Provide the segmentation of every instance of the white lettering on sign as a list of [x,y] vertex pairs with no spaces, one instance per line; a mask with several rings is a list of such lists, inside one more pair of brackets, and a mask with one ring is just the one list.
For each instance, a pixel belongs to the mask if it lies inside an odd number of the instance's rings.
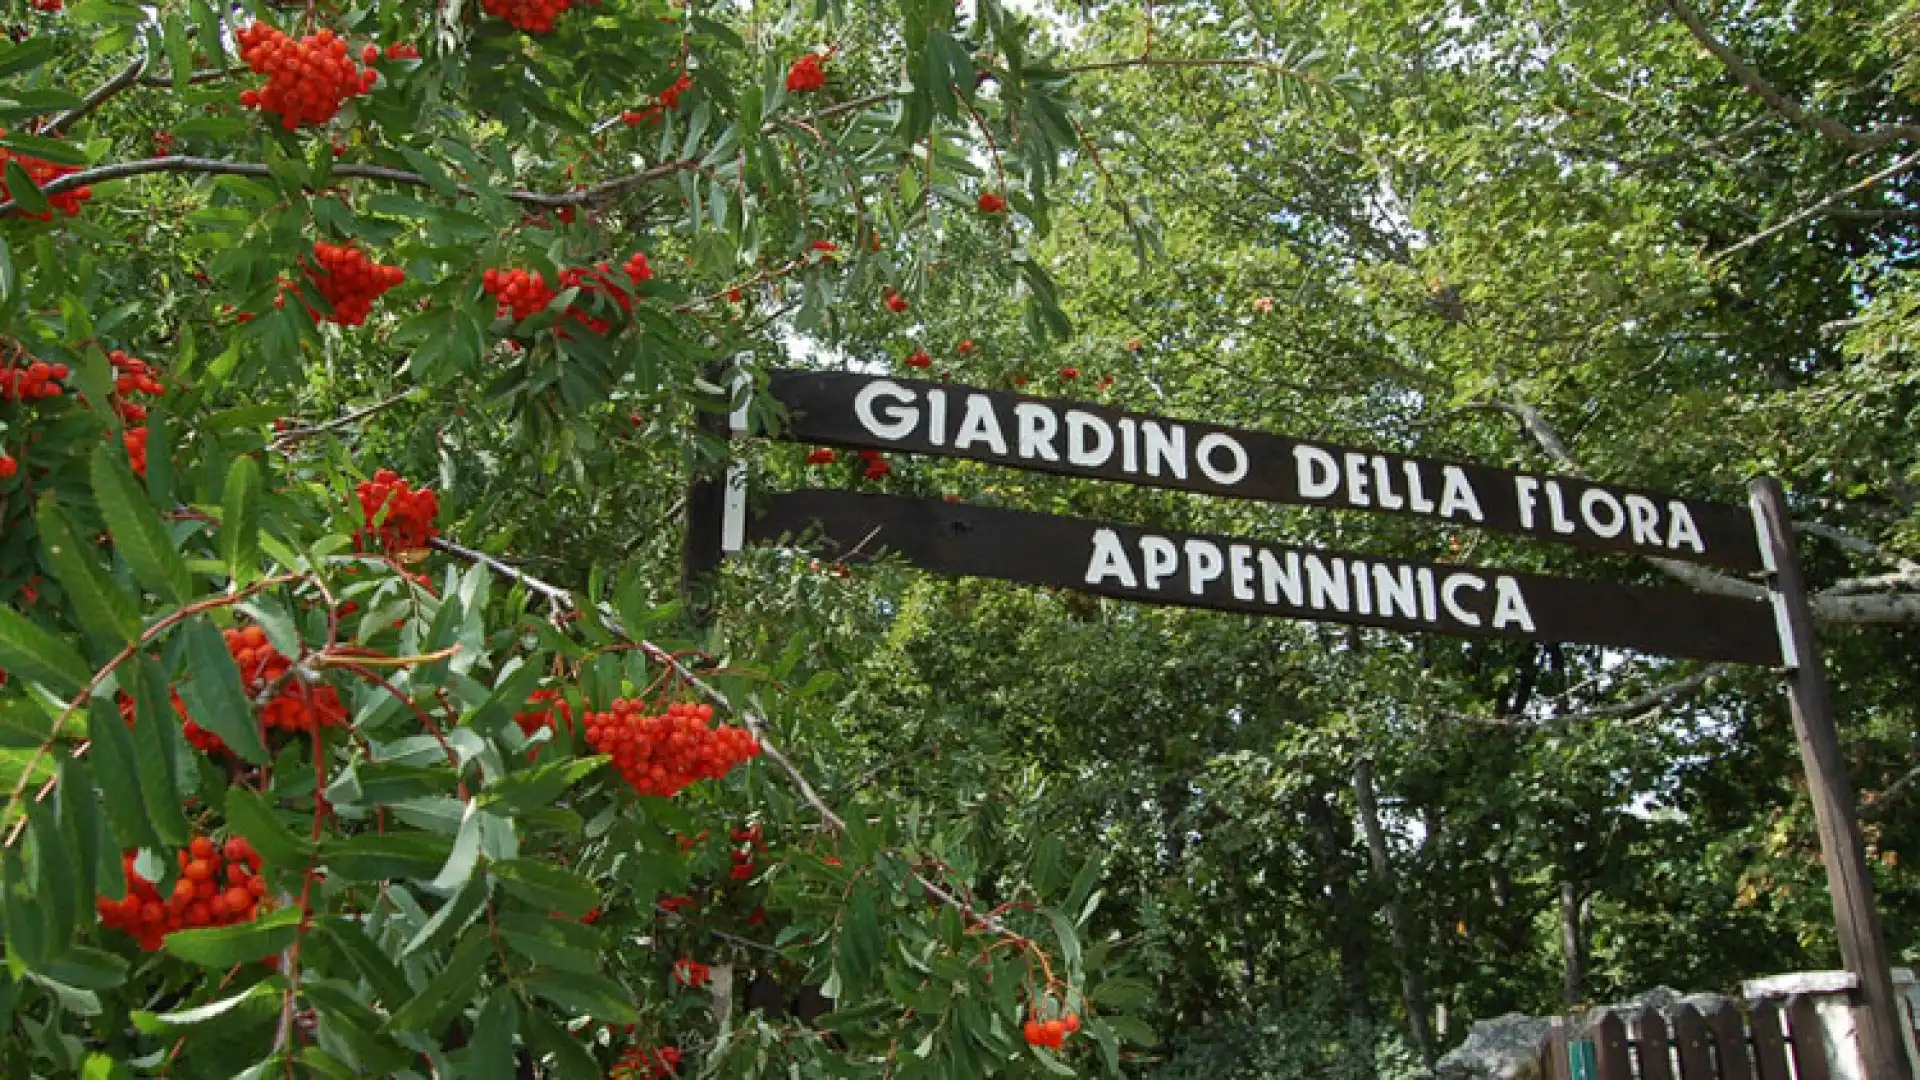
[[[1461,523],[1492,524],[1548,538],[1589,539],[1661,552],[1707,553],[1703,536],[1686,501],[1617,492],[1582,480],[1512,474],[1512,492],[1476,489],[1467,467],[1362,451],[1337,450],[1285,440],[1249,445],[1231,431],[1190,430],[1187,424],[1163,418],[1124,416],[1111,419],[1072,404],[1032,399],[1004,405],[985,393],[938,388],[919,391],[883,377],[865,382],[853,397],[854,418],[869,437],[885,444],[917,439],[954,452],[1098,472],[1181,485],[1192,482],[1260,497],[1292,497],[1333,507],[1393,510]],[[1341,586],[1332,585],[1330,568],[1322,567],[1323,580],[1307,570],[1307,580],[1328,603],[1354,603],[1355,592],[1366,591],[1389,611],[1405,610],[1403,588],[1383,593],[1378,579],[1354,580],[1351,566],[1340,569]],[[1426,608],[1447,606],[1436,593]],[[1266,582],[1264,563],[1253,576]],[[1278,476],[1254,471],[1279,468]],[[1255,568],[1257,552],[1244,565]]]
[[1510,575],[1403,565],[1388,565],[1313,552],[1271,549],[1241,542],[1226,545],[1193,536],[1181,542],[1151,532],[1137,537],[1131,549],[1114,528],[1103,527],[1093,531],[1084,584],[1259,604],[1304,615],[1323,613],[1392,619],[1438,627],[1536,632],[1536,625],[1520,582]]

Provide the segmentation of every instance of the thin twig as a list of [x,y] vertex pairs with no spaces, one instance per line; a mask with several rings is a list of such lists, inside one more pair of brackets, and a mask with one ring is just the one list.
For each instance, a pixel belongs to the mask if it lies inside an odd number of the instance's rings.
[[101,86],[89,94],[74,108],[54,118],[38,133],[49,138],[58,136],[102,106],[108,100],[137,81],[146,68],[145,56],[140,56]]
[[[107,165],[67,174],[42,187],[43,195],[55,195],[84,186],[143,175],[166,173],[205,175],[231,175],[272,179],[272,173],[265,164],[181,155],[170,155]],[[509,199],[524,204],[552,208],[576,207],[602,202],[634,187],[700,168],[695,160],[675,160],[588,186],[555,194],[516,189],[505,194]],[[332,167],[332,178],[362,179],[418,186],[432,186],[432,182],[419,173],[370,164],[344,163]],[[15,201],[0,202],[0,218],[15,209]],[[472,195],[475,189],[465,184],[456,186],[461,195]]]
[[408,400],[417,390],[410,389],[373,404],[348,413],[332,420],[310,427],[293,427],[278,435],[269,445],[269,449],[283,451],[289,446],[302,440],[343,428]]
[[1844,201],[1912,168],[1920,161],[1920,150],[1901,158],[1884,169],[1845,187],[1774,225],[1740,241],[1709,257],[1709,261],[1723,260],[1795,226],[1825,213]]
[[1166,58],[1142,56],[1131,58],[1070,66],[1060,69],[1063,73],[1070,74],[1144,67],[1191,68],[1231,68],[1263,70],[1318,86],[1328,85],[1324,79],[1293,67],[1257,58]]
[[1729,668],[1728,664],[1717,663],[1706,666],[1690,676],[1658,687],[1620,703],[1572,712],[1558,714],[1536,720],[1513,717],[1501,717],[1454,713],[1445,714],[1448,719],[1500,728],[1531,729],[1566,726],[1600,720],[1626,717],[1636,719],[1687,698],[1698,692],[1712,679],[1724,674]]

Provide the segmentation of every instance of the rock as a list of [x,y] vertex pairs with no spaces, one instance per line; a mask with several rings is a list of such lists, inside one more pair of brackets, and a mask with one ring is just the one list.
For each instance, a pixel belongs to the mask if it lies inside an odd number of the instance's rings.
[[1550,1027],[1550,1020],[1516,1013],[1510,1013],[1497,1018],[1473,1024],[1465,1041],[1442,1057],[1436,1065],[1436,1075],[1443,1080],[1539,1080],[1538,1049]]

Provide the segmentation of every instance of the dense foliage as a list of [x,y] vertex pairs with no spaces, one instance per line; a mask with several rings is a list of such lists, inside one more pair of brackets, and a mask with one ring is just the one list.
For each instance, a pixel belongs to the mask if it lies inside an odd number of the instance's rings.
[[754,492],[813,485],[929,495],[1434,559],[1750,595],[1751,581],[1359,515],[1297,510],[718,435],[735,385],[761,434],[783,419],[750,387],[785,365],[911,371],[1410,452],[1564,471],[1737,502],[1750,474],[1781,475],[1794,500],[1893,948],[1920,959],[1916,739],[1920,739],[1920,432],[1916,378],[1914,12],[1902,7],[1479,4],[1468,14],[1422,0],[1062,5],[504,0],[422,6],[54,0],[10,8],[0,85],[0,775],[9,795],[0,829],[0,1060],[8,1077],[1406,1076],[1482,1016],[1834,963],[1826,890],[1785,708],[1769,673],[1562,647],[1408,637],[1153,608],[753,550],[682,593],[681,533],[690,484],[741,456]]

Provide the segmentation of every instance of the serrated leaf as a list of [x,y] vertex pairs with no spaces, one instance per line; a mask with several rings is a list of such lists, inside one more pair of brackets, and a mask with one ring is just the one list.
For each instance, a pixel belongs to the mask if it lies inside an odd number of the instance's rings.
[[483,789],[476,797],[477,804],[490,809],[496,807],[509,811],[528,812],[548,807],[562,793],[596,770],[610,758],[603,756],[554,760],[507,776]]
[[594,1059],[567,1031],[542,1010],[528,1009],[525,1018],[524,1035],[532,1048],[541,1055],[553,1055],[559,1080],[601,1080],[601,1069]]
[[21,210],[30,214],[45,214],[50,212],[51,206],[46,196],[16,159],[8,158],[3,169],[8,193]]
[[34,869],[34,904],[41,919],[44,945],[50,956],[58,956],[66,951],[73,938],[76,913],[76,883],[72,863],[64,842],[64,836],[50,806],[36,799],[26,799],[25,805]]
[[57,165],[79,168],[85,167],[89,162],[86,154],[79,148],[63,140],[38,136],[17,132],[11,132],[0,137],[0,145],[26,155],[43,159]]
[[524,978],[521,983],[533,994],[570,1011],[573,1016],[584,1016],[614,1024],[634,1023],[638,1018],[638,1013],[631,1002],[632,994],[616,983],[601,976],[575,972],[559,974],[537,972]]
[[507,891],[540,908],[553,910],[570,917],[579,918],[600,904],[600,895],[592,881],[568,869],[545,862],[531,859],[515,859],[492,864],[488,870]]
[[238,964],[258,961],[278,953],[290,946],[299,934],[302,913],[297,905],[281,908],[249,922],[222,927],[176,931],[162,938],[162,946],[169,954],[208,969],[224,970]]
[[0,51],[0,77],[6,77],[30,70],[45,63],[54,57],[59,43],[52,35],[35,35]]
[[39,501],[35,520],[48,562],[66,593],[80,627],[94,641],[108,651],[116,651],[135,639],[140,633],[139,619],[124,591],[113,584],[93,558],[91,545],[84,546],[51,492]]
[[133,737],[111,701],[96,699],[91,704],[90,718],[91,758],[99,777],[101,795],[119,847],[128,850],[160,847],[160,841],[147,814],[139,780]]
[[21,854],[17,848],[6,848],[0,855],[0,911],[4,912],[7,951],[10,957],[17,957],[29,967],[37,968],[48,959],[43,923],[32,907],[32,899],[26,884],[26,874]]
[[151,657],[140,656],[121,667],[122,679],[135,702],[135,722],[131,731],[136,769],[146,814],[163,842],[177,846],[188,843],[189,827],[184,815],[177,766],[177,745],[182,739],[176,711],[172,708],[170,691],[163,672]]
[[0,605],[0,667],[24,677],[45,683],[60,693],[73,694],[81,690],[91,678],[92,671],[77,652],[63,639],[33,623],[9,605]]
[[1122,1015],[1108,1015],[1101,1018],[1120,1038],[1139,1047],[1148,1048],[1158,1045],[1159,1040],[1157,1034],[1149,1025],[1134,1017]]
[[228,829],[245,838],[267,864],[284,869],[302,869],[311,857],[311,844],[297,836],[280,821],[260,794],[243,786],[235,786],[228,791],[224,809]]
[[451,853],[452,843],[450,838],[423,833],[393,833],[389,834],[365,834],[323,844],[322,859],[330,873],[349,881],[377,882],[382,880],[402,878],[430,880],[446,862]]
[[257,556],[261,490],[260,465],[251,457],[243,455],[235,459],[229,469],[224,482],[221,521],[219,534],[221,555],[227,564],[230,577],[237,585],[251,579],[252,560]]
[[506,989],[497,989],[483,1005],[477,1019],[468,1051],[466,1075],[473,1080],[513,1080],[516,1074],[516,1064],[513,1049],[515,1035],[519,1027],[519,1011],[516,999]]
[[478,809],[477,799],[466,802],[460,826],[447,861],[428,887],[439,893],[448,894],[464,887],[471,877],[480,853],[481,818]]
[[319,921],[316,925],[344,953],[351,964],[372,987],[379,1001],[392,1008],[411,998],[412,991],[400,969],[393,964],[387,952],[374,942],[357,920],[347,915]]
[[390,1017],[387,1026],[390,1030],[421,1030],[431,1033],[440,1031],[472,998],[478,985],[478,978],[491,952],[491,937],[484,927],[476,927],[468,932],[453,950],[446,964],[414,998]]
[[95,498],[117,548],[141,584],[155,594],[184,605],[191,591],[187,569],[174,549],[152,505],[123,457],[102,444],[94,449],[90,462],[91,482]]
[[238,993],[198,1006],[153,1016],[153,1020],[159,1027],[191,1027],[217,1018],[237,1008],[253,998],[270,995],[277,995],[276,979],[268,979],[257,983]]
[[238,669],[220,631],[204,615],[191,620],[177,633],[183,644],[186,665],[193,677],[182,682],[178,689],[194,723],[219,737],[226,746],[250,764],[263,765],[271,759],[262,739],[252,703],[247,697]]
[[865,987],[870,986],[883,958],[884,942],[880,926],[875,890],[870,877],[857,879],[845,910],[834,968],[850,995],[857,998]]
[[50,977],[71,986],[92,990],[111,990],[125,984],[129,970],[129,963],[120,956],[83,945],[75,945],[69,947],[62,955],[44,965],[43,972]]

